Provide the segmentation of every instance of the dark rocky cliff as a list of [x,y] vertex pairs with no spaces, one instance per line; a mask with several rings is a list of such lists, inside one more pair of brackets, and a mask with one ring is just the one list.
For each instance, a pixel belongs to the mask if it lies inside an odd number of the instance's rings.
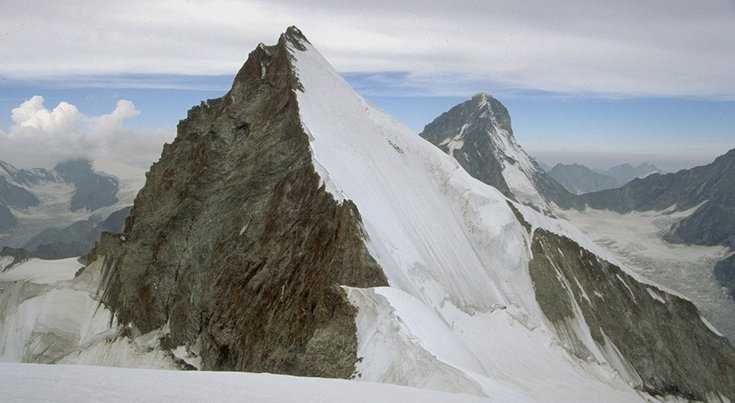
[[385,276],[365,248],[359,213],[352,202],[337,203],[325,190],[312,164],[308,137],[301,126],[295,92],[300,86],[286,46],[298,48],[305,39],[297,29],[291,27],[273,47],[259,45],[236,76],[232,89],[223,98],[207,101],[189,111],[188,117],[179,123],[176,141],[164,147],[161,159],[151,168],[120,238],[105,237],[92,256],[105,256],[106,280],[102,300],[116,312],[122,324],[130,323],[142,333],[168,325],[171,333],[164,343],[170,347],[185,345],[199,352],[204,369],[262,371],[314,376],[350,377],[355,369],[357,344],[354,311],[340,285],[363,287],[386,285]]
[[603,260],[581,247],[572,239],[538,228],[532,232],[532,246],[533,258],[528,267],[540,307],[557,332],[569,351],[582,359],[592,360],[594,355],[582,341],[586,338],[573,324],[575,320],[583,319],[593,340],[607,356],[619,354],[627,361],[640,384],[639,388],[655,396],[673,395],[692,400],[708,401],[713,399],[712,391],[717,391],[731,399],[735,398],[735,350],[727,339],[717,334],[704,323],[697,308],[689,301],[639,282],[618,267]]
[[[503,175],[503,165],[508,164],[517,164],[516,158],[520,156],[528,159],[533,166],[530,172],[524,172],[545,201],[554,203],[563,208],[582,207],[577,198],[543,171],[539,165],[524,153],[515,142],[509,113],[502,103],[490,95],[481,93],[447,111],[426,125],[420,136],[454,157],[471,176],[499,190],[507,197],[518,201],[518,197],[510,188]],[[545,210],[539,206],[528,204],[536,210]],[[550,211],[546,211],[548,215],[553,215]]]

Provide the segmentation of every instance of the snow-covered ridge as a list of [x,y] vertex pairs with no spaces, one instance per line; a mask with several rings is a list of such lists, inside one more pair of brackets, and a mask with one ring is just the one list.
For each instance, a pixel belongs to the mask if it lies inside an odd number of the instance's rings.
[[[502,193],[470,177],[453,159],[359,96],[308,42],[300,44],[307,50],[291,49],[302,90],[297,92],[302,124],[310,139],[313,162],[327,189],[337,200],[352,199],[360,212],[367,237],[367,248],[385,272],[391,288],[370,290],[349,289],[350,299],[359,310],[358,324],[359,352],[364,358],[358,366],[361,379],[405,384],[447,390],[473,390],[479,394],[513,394],[531,399],[564,401],[575,400],[615,401],[640,399],[638,395],[606,362],[588,363],[573,358],[557,343],[538,306],[528,271],[530,236],[516,218]],[[417,361],[437,370],[416,373]],[[531,163],[514,154],[519,168]],[[513,144],[504,145],[512,154]],[[563,388],[571,382],[579,387]],[[416,321],[414,314],[427,320]]]

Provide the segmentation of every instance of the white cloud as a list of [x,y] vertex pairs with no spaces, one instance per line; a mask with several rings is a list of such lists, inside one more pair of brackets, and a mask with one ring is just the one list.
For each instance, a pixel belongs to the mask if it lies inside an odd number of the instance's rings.
[[51,110],[45,106],[43,97],[36,95],[11,110],[13,124],[7,133],[0,131],[0,159],[19,167],[51,167],[59,162],[74,158],[107,159],[146,168],[159,157],[162,145],[173,138],[174,132],[134,129],[125,126],[126,120],[140,114],[132,102],[120,99],[112,113],[99,116],[87,116],[80,112],[76,106],[63,101]]
[[463,88],[466,81],[492,83],[514,88],[577,93],[735,98],[735,80],[731,79],[735,56],[735,3],[730,0],[677,0],[617,1],[599,0],[461,1],[367,0],[351,2],[329,0],[299,1],[255,1],[213,0],[205,2],[77,1],[74,8],[53,0],[42,0],[29,7],[21,0],[4,6],[0,21],[0,75],[11,77],[33,77],[41,75],[143,73],[200,74],[233,74],[258,42],[272,43],[287,25],[297,25],[341,72],[408,72],[407,79],[421,78],[412,84],[423,87],[451,76],[444,89]]

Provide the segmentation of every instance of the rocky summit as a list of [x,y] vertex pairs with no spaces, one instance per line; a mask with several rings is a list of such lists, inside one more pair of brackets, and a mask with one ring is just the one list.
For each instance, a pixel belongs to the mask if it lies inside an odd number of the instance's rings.
[[576,198],[544,172],[540,167],[520,146],[513,135],[510,115],[504,105],[489,94],[480,93],[450,109],[425,126],[420,136],[455,158],[464,169],[477,179],[498,189],[507,197],[518,201],[546,214],[553,216],[551,202],[563,207],[576,206]]

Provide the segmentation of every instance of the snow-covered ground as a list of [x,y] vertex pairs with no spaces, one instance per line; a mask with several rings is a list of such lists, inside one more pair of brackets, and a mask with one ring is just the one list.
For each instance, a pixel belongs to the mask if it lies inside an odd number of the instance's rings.
[[0,380],[1,400],[8,403],[23,402],[73,403],[84,402],[155,402],[160,403],[207,402],[298,403],[359,403],[363,402],[406,403],[439,403],[508,402],[503,397],[481,398],[463,394],[453,394],[379,383],[353,382],[344,380],[235,372],[169,371],[163,370],[129,369],[81,366],[26,364],[0,364]]
[[15,266],[11,269],[0,274],[0,282],[26,281],[37,284],[49,284],[73,279],[75,274],[83,265],[75,258],[56,260],[45,260],[33,258]]
[[[308,42],[305,51],[292,50],[303,91],[297,94],[303,126],[310,138],[313,161],[327,189],[338,200],[351,199],[358,207],[367,235],[369,251],[386,273],[390,288],[348,289],[351,302],[358,308],[358,353],[363,359],[358,365],[359,379],[492,396],[501,394],[508,400],[577,401],[634,401],[642,399],[628,382],[634,378],[617,358],[601,353],[589,363],[575,358],[565,351],[548,326],[537,302],[528,272],[530,238],[499,191],[470,177],[453,159],[359,96]],[[578,231],[568,235],[584,244],[593,244]],[[588,345],[589,351],[600,351],[598,346]],[[523,214],[540,215],[529,208]],[[585,323],[578,323],[577,329],[588,329]],[[563,225],[551,226],[563,232]],[[530,221],[546,224],[542,219]],[[584,343],[595,343],[589,337]]]
[[604,246],[619,260],[642,276],[667,287],[685,296],[694,302],[712,324],[732,341],[735,341],[735,303],[713,276],[713,266],[728,253],[726,248],[719,246],[708,246],[673,244],[663,240],[662,235],[667,231],[671,224],[693,213],[695,209],[680,212],[660,211],[636,212],[621,214],[606,210],[588,209],[582,212],[575,210],[559,210],[556,214],[570,221],[597,243]]
[[[132,339],[119,337],[122,329],[112,318],[112,313],[99,303],[97,294],[99,289],[101,273],[101,261],[89,266],[80,276],[74,277],[81,265],[76,259],[48,260],[32,259],[9,268],[0,275],[0,362],[21,362],[66,363],[149,368],[176,368],[172,358],[158,347],[161,330],[142,335],[134,335]],[[0,262],[4,265],[10,262],[6,259]]]

